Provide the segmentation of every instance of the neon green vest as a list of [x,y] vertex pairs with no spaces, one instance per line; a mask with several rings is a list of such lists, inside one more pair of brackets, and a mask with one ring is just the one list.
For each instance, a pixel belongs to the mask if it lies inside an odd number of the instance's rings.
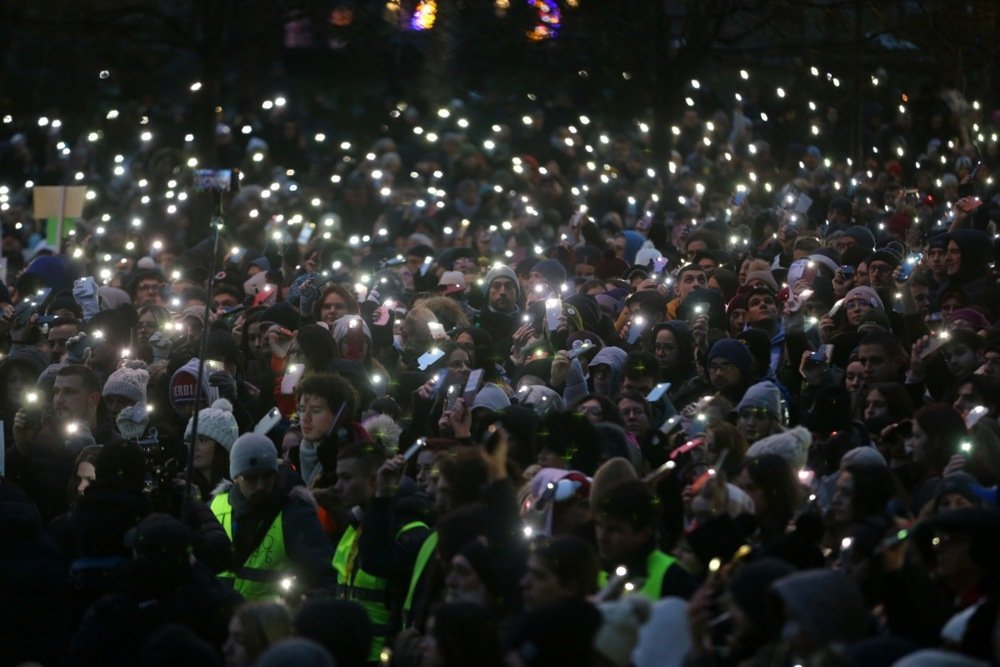
[[[286,554],[283,531],[282,515],[280,512],[270,526],[262,541],[241,566],[234,572],[223,572],[217,576],[229,583],[247,600],[274,599],[281,597],[280,581],[283,575],[289,568],[289,562]],[[223,527],[231,542],[233,542],[232,515],[232,507],[228,492],[215,497],[211,504],[211,510]]]
[[[663,585],[663,580],[667,570],[677,562],[675,558],[655,548],[647,558],[647,575],[642,586],[637,592],[655,602],[661,598]],[[598,587],[603,588],[608,582],[609,578],[607,572],[601,571],[598,577]]]
[[[388,585],[387,579],[371,575],[360,568],[357,563],[359,534],[352,524],[347,529],[338,543],[332,563],[337,573],[337,597],[358,602],[365,608],[371,622],[373,635],[368,661],[379,661],[387,638],[390,615]],[[423,522],[412,522],[402,527],[396,535],[397,539],[410,529],[427,527]]]
[[406,618],[412,608],[413,601],[418,583],[437,546],[439,537],[438,533],[435,531],[429,534],[421,546],[416,559],[411,577],[407,595],[405,599],[403,608],[404,622],[404,627],[406,627]]

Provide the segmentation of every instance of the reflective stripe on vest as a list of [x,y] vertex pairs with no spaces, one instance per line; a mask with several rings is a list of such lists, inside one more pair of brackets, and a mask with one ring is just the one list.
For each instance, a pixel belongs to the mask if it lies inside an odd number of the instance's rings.
[[[279,598],[281,591],[279,582],[288,569],[289,564],[284,544],[282,513],[278,513],[261,542],[240,567],[235,570],[221,573],[217,576],[228,583],[248,601],[254,600]],[[232,524],[232,507],[228,492],[215,497],[211,504],[211,510],[224,529],[231,543],[234,543]]]
[[430,533],[421,546],[415,562],[406,598],[403,605],[404,627],[406,627],[406,620],[412,607],[413,601],[418,583],[437,546],[439,538],[439,534],[435,531]]
[[[373,576],[357,566],[359,533],[354,526],[350,524],[337,545],[332,564],[337,573],[337,597],[358,602],[365,608],[372,625],[373,637],[369,655],[369,661],[378,661],[387,638],[390,613],[387,587],[389,582],[385,578]],[[396,540],[411,529],[428,527],[422,522],[412,522],[402,527],[396,534]]]
[[[675,558],[657,549],[652,551],[647,558],[646,567],[646,577],[642,586],[637,592],[654,601],[660,600],[662,594],[663,580],[667,570],[677,562]],[[602,588],[609,582],[608,572],[600,571],[598,578],[598,587]]]

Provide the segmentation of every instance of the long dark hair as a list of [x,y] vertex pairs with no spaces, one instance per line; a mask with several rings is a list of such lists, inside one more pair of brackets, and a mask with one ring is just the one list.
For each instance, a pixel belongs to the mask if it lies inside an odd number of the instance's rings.
[[434,633],[438,652],[440,653],[444,667],[462,667],[473,664],[489,667],[498,667],[501,663],[501,655],[497,637],[497,629],[491,613],[483,606],[472,603],[444,603],[434,610]]
[[793,516],[797,507],[799,494],[792,470],[785,458],[775,454],[766,454],[747,459],[744,467],[754,484],[758,486],[767,498],[767,509],[761,512],[759,507],[757,516],[761,526],[761,533],[764,541],[769,541],[785,533],[786,527]]

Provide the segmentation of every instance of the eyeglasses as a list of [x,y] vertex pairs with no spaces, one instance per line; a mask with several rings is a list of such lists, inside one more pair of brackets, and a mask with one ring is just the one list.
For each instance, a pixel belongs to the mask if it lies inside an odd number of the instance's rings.
[[738,368],[736,364],[732,362],[716,362],[708,364],[707,369],[708,373],[719,372],[728,372],[734,369]]
[[770,414],[766,408],[744,408],[739,411],[739,417],[742,419],[749,420],[753,419],[762,421],[770,418]]
[[580,406],[577,411],[579,415],[601,416],[603,413],[603,409],[599,406]]
[[871,273],[883,274],[890,273],[895,269],[887,264],[873,264],[868,267],[868,272]]

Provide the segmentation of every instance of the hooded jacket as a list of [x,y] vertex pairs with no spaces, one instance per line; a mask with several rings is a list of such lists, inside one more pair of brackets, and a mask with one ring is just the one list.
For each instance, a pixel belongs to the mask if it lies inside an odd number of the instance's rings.
[[948,276],[946,282],[938,292],[935,301],[939,300],[941,293],[948,289],[961,289],[972,303],[988,310],[992,321],[997,315],[997,301],[1000,295],[995,282],[990,276],[990,263],[993,258],[993,251],[992,239],[982,231],[970,229],[962,229],[949,233],[947,237],[948,241],[955,241],[961,252],[961,260],[958,272]]
[[588,366],[588,370],[600,365],[606,365],[610,366],[611,372],[610,386],[616,395],[621,383],[624,366],[627,357],[627,353],[619,347],[605,347],[598,351]]

